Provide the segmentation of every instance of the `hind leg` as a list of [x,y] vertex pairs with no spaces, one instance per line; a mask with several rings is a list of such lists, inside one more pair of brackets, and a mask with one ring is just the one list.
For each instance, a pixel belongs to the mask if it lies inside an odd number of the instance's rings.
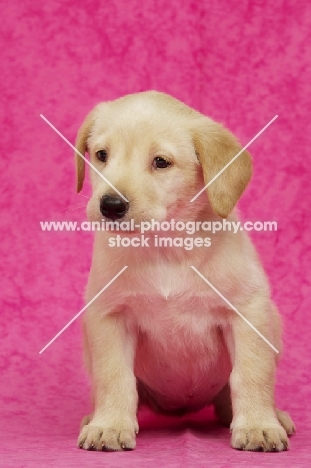
[[87,415],[82,418],[80,425],[80,432],[82,428],[90,422],[93,416],[92,414],[88,415]]
[[295,426],[290,416],[287,412],[277,409],[276,410],[277,417],[281,425],[282,425],[286,432],[289,436],[295,433],[296,431]]
[[[231,402],[230,389],[228,384],[218,393],[213,402],[216,416],[219,421],[222,425],[229,428],[232,421],[232,406]],[[296,433],[295,426],[289,414],[286,412],[276,408],[276,413],[278,420],[289,436]]]
[[[274,328],[274,334],[275,344],[279,352],[276,356],[276,362],[278,363],[281,354],[282,348],[281,331],[282,333],[282,323],[280,315],[274,303],[272,303],[272,320]],[[288,413],[282,410],[276,409],[276,413],[278,420],[289,436],[296,432],[294,423]]]

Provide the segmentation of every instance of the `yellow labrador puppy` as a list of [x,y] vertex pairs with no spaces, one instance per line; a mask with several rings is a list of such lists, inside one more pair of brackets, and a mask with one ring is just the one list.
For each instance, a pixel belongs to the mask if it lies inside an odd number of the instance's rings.
[[[282,451],[288,448],[288,436],[294,432],[294,426],[288,414],[276,409],[274,397],[275,374],[278,355],[228,304],[197,272],[212,285],[277,349],[281,348],[281,327],[279,315],[270,297],[268,281],[251,242],[244,231],[211,233],[206,244],[206,231],[198,229],[191,238],[202,238],[187,249],[178,243],[159,248],[157,242],[163,233],[166,237],[190,238],[186,232],[149,232],[141,246],[129,247],[109,243],[116,232],[96,231],[93,257],[86,295],[87,303],[124,267],[128,267],[88,308],[84,315],[85,354],[87,366],[92,376],[94,411],[84,419],[78,442],[79,447],[91,450],[112,450],[133,449],[138,431],[137,410],[139,402],[149,405],[156,410],[174,414],[180,414],[213,405],[221,422],[231,427],[233,448],[247,450]],[[204,221],[237,220],[234,208],[251,177],[251,158],[245,150],[194,202],[189,201],[242,149],[235,137],[219,124],[166,94],[152,91],[130,95],[97,105],[86,118],[78,133],[76,147],[81,154],[89,153],[91,163],[97,170],[89,169],[93,192],[87,208],[88,220],[93,221],[109,220],[118,223],[135,219],[135,226],[128,232],[118,233],[120,238],[139,238],[139,226],[151,220],[161,222],[174,220],[184,222],[195,221],[200,228]],[[84,159],[77,153],[78,192],[82,189],[84,177]],[[116,189],[103,179],[101,173]]]

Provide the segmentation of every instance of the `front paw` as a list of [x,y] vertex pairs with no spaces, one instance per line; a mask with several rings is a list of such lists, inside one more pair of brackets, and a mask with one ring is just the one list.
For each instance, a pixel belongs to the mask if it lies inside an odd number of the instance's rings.
[[136,420],[134,424],[122,421],[115,422],[110,424],[106,421],[101,424],[91,422],[82,428],[78,440],[78,447],[86,450],[109,451],[131,450],[135,448],[136,444],[136,435],[138,432],[138,425]]
[[289,444],[286,432],[282,426],[276,423],[271,424],[257,425],[254,424],[236,427],[232,426],[232,431],[231,446],[236,449],[241,450],[272,452],[278,452],[288,450]]

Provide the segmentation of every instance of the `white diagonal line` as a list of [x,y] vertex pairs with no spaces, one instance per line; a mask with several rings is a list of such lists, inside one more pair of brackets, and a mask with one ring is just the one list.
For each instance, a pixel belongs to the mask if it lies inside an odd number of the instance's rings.
[[92,165],[87,158],[74,147],[65,136],[61,134],[61,133],[44,115],[40,114],[40,116],[57,134],[75,151],[102,179],[112,188],[119,194],[121,198],[127,202],[129,201],[123,196],[121,192],[119,192],[117,188],[103,176],[100,171],[96,170],[98,169]]
[[192,202],[196,200],[219,176],[239,157],[261,134],[278,118],[278,114],[272,119],[270,120],[262,130],[257,133],[253,139],[249,141],[249,143],[240,150],[229,162],[199,191],[196,196],[191,199],[190,202]]
[[129,266],[125,266],[122,270],[120,270],[118,274],[113,277],[93,298],[93,299],[80,310],[66,325],[66,326],[55,335],[53,339],[44,346],[38,354],[42,354],[59,336],[77,319],[88,307],[90,305],[112,284],[128,267]]
[[251,322],[250,322],[224,297],[207,279],[193,266],[190,267],[209,285],[230,307],[232,309],[238,314],[240,318],[241,318],[260,336],[276,353],[280,353],[279,352],[264,335],[261,334],[257,328],[253,326]]

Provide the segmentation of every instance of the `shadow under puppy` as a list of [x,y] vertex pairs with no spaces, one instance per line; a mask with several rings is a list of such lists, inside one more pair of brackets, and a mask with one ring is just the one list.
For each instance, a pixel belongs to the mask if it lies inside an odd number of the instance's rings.
[[[288,414],[276,409],[274,398],[275,374],[278,356],[224,301],[190,266],[195,267],[263,335],[280,351],[281,347],[281,325],[279,315],[270,297],[269,285],[252,243],[244,231],[223,231],[210,235],[210,248],[195,245],[190,251],[179,247],[160,248],[151,243],[148,248],[107,247],[111,232],[99,231],[95,234],[93,258],[85,300],[89,302],[125,265],[129,267],[87,308],[83,318],[85,357],[92,380],[94,410],[90,416],[84,418],[78,442],[79,447],[91,450],[111,450],[134,449],[138,431],[137,414],[138,402],[146,403],[158,411],[177,413],[196,410],[213,404],[220,421],[232,429],[231,447],[245,450],[281,451],[288,449],[288,436],[294,432],[294,426]],[[90,169],[92,196],[87,207],[89,221],[111,220],[117,223],[134,219],[136,226],[151,219],[161,222],[170,220],[203,222],[219,220],[238,221],[234,208],[251,177],[251,158],[245,150],[192,204],[190,200],[242,149],[235,137],[219,124],[166,94],[153,91],[130,95],[97,105],[86,118],[78,133],[76,147],[81,154],[89,153],[91,163],[97,170]],[[85,170],[83,157],[76,153],[78,192],[82,189]],[[136,228],[120,235],[137,236]],[[206,238],[206,232],[198,231],[194,235]],[[152,232],[149,237],[154,241],[156,233]],[[178,231],[178,237],[187,235]],[[165,232],[165,236],[177,234]]]

